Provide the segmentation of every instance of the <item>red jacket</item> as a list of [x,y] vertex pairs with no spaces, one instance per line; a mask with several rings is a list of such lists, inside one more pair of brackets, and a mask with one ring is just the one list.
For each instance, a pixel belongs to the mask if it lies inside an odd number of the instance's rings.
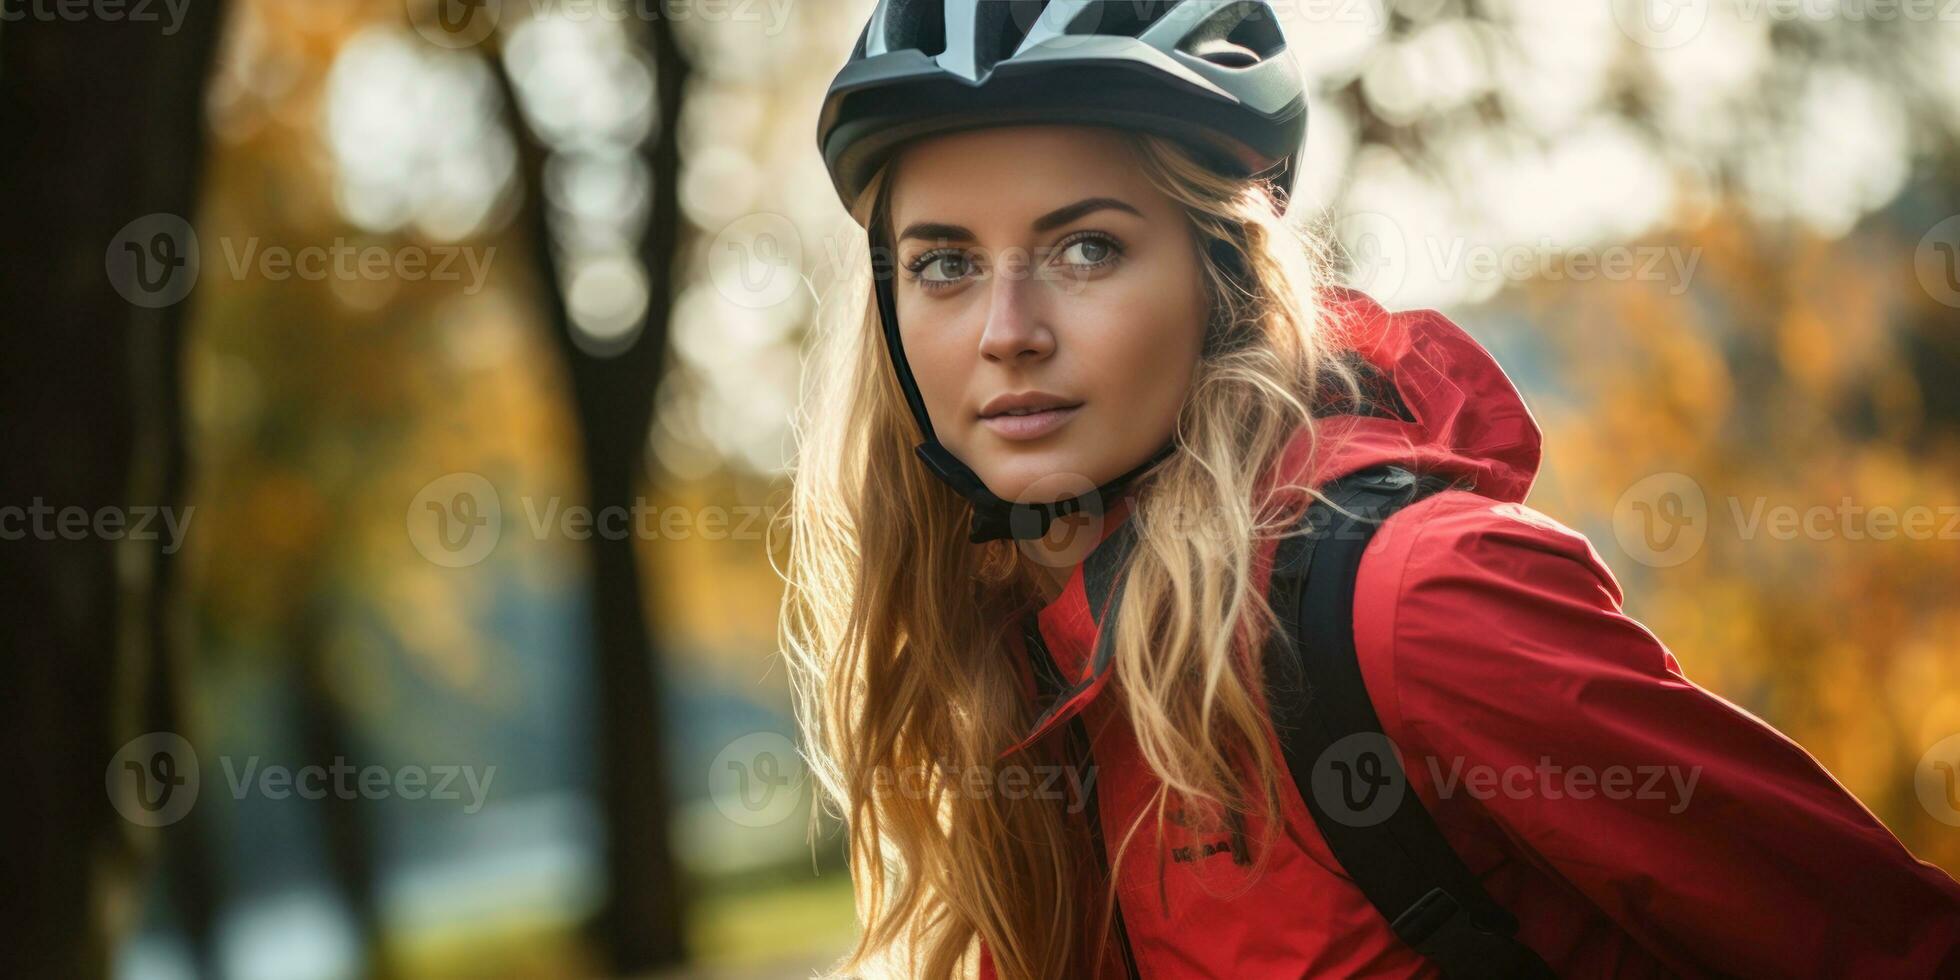
[[[1288,448],[1280,470],[1319,483],[1387,461],[1472,480],[1477,492],[1447,491],[1405,508],[1382,526],[1360,565],[1354,616],[1357,657],[1386,732],[1404,756],[1411,785],[1491,896],[1520,919],[1519,936],[1562,976],[1960,977],[1960,886],[1942,870],[1918,860],[1808,752],[1745,710],[1693,684],[1654,634],[1622,611],[1620,586],[1585,537],[1522,504],[1540,463],[1540,432],[1516,390],[1487,351],[1435,311],[1387,312],[1365,296],[1341,290],[1332,297],[1350,344],[1390,381],[1413,420],[1347,415],[1322,420],[1318,459],[1303,437]],[[1120,869],[1119,908],[1143,978],[1419,977],[1440,973],[1397,937],[1332,858],[1289,778],[1282,781],[1286,828],[1255,880],[1220,825],[1184,817],[1152,844],[1154,818],[1147,818]],[[1086,676],[1096,635],[1079,566],[1059,597],[1036,612],[1041,636],[1070,686],[1088,685],[1003,759],[1080,714],[1091,737],[1103,837],[1113,847],[1157,786],[1113,697],[1101,698],[1109,675]],[[983,944],[980,976],[993,980],[993,962]],[[1104,538],[1124,517],[1120,503],[1105,523]],[[1119,956],[1107,976],[1123,976]]]

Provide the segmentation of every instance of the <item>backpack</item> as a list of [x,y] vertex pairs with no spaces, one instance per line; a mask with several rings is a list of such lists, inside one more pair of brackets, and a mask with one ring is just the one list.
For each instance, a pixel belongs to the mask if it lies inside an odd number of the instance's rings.
[[[1364,470],[1327,483],[1320,491],[1336,508],[1316,499],[1305,512],[1295,533],[1282,538],[1275,553],[1267,597],[1281,624],[1262,653],[1266,698],[1283,755],[1296,787],[1336,860],[1400,937],[1452,978],[1555,977],[1538,954],[1516,938],[1516,918],[1493,900],[1452,848],[1414,792],[1369,697],[1354,646],[1352,614],[1359,562],[1376,529],[1394,512],[1449,485],[1393,465]],[[1084,583],[1092,615],[1123,590],[1117,574],[1135,540],[1127,522],[1086,563]],[[1050,656],[1031,656],[1040,696],[1053,697],[1064,687]],[[1070,741],[1076,752],[1087,751],[1087,737],[1077,716],[1070,726]],[[1116,923],[1130,975],[1137,976],[1119,914]],[[1087,814],[1098,852],[1102,848],[1093,797]],[[1027,623],[1031,651],[1042,645],[1038,630]]]

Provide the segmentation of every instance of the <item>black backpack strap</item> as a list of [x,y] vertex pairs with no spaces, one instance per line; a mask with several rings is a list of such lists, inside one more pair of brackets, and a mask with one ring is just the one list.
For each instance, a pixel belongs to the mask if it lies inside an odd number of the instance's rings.
[[1382,521],[1399,508],[1443,487],[1397,467],[1383,467],[1335,480],[1321,491],[1347,515],[1318,500],[1308,509],[1298,532],[1280,540],[1268,595],[1281,627],[1264,651],[1266,694],[1284,757],[1302,797],[1337,861],[1399,936],[1452,978],[1551,977],[1555,975],[1537,954],[1516,938],[1517,919],[1491,899],[1445,838],[1415,792],[1368,696],[1354,644],[1353,615],[1356,577],[1364,550]]

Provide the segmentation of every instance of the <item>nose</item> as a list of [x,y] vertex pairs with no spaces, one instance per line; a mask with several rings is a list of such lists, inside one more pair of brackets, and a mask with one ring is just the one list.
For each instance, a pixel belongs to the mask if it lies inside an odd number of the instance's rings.
[[1046,325],[1040,309],[1038,283],[1029,274],[1026,257],[1009,251],[1002,254],[991,278],[987,318],[980,342],[980,354],[989,360],[1003,362],[1046,357],[1054,350],[1055,336]]

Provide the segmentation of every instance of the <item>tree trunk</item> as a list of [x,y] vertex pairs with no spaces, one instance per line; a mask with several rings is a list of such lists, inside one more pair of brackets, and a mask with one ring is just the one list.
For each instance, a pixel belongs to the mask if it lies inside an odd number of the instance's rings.
[[[32,14],[0,25],[0,211],[8,224],[0,300],[12,336],[0,364],[0,387],[13,403],[0,430],[0,506],[52,508],[40,523],[29,512],[22,537],[0,541],[0,592],[11,600],[7,686],[16,774],[11,812],[27,823],[0,865],[10,889],[25,899],[5,921],[14,935],[0,943],[0,976],[104,977],[114,920],[126,918],[127,849],[116,846],[135,829],[118,818],[105,789],[105,772],[121,743],[154,722],[155,692],[171,690],[166,652],[167,539],[134,537],[135,507],[176,506],[182,468],[179,359],[186,302],[165,302],[192,272],[168,218],[123,231],[146,214],[193,219],[204,148],[203,99],[224,4],[186,6],[174,32],[166,20],[94,15],[76,22]],[[152,263],[133,303],[113,282],[106,259],[126,243]],[[64,510],[121,517],[118,531],[66,531],[58,516]]]
[[[670,810],[661,675],[633,537],[592,534],[589,539],[601,792],[605,815],[607,896],[594,927],[596,942],[615,974],[630,976],[684,961],[682,884],[669,842]],[[543,169],[550,151],[524,124],[507,66],[497,65],[512,129],[518,145],[525,200],[518,219],[529,242],[554,341],[564,360],[581,436],[583,471],[593,513],[630,509],[645,476],[645,454],[655,392],[665,360],[680,216],[678,205],[679,158],[676,128],[688,67],[665,17],[645,22],[643,40],[655,70],[657,130],[642,149],[651,175],[651,210],[640,253],[650,287],[645,326],[628,349],[600,356],[579,347],[566,304],[543,194]]]

